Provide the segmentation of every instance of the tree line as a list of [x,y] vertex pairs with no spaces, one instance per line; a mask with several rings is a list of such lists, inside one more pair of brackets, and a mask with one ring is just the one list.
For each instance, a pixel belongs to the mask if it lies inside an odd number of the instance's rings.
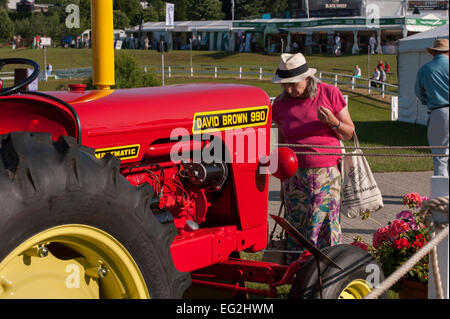
[[[15,35],[19,34],[24,38],[34,37],[36,34],[45,35],[55,40],[69,35],[74,36],[79,35],[83,31],[90,28],[90,0],[36,0],[35,4],[53,4],[47,12],[21,12],[7,11],[6,7],[9,0],[0,0],[0,40],[9,40]],[[173,3],[175,7],[175,21],[222,20],[231,20],[232,14],[232,0],[150,0],[146,1],[132,0],[113,0],[114,18],[114,29],[125,29],[129,27],[139,25],[141,21],[150,22],[165,21],[165,2]],[[234,20],[242,20],[260,18],[262,14],[270,13],[272,17],[284,17],[284,13],[287,8],[287,0],[234,0]],[[70,4],[77,4],[80,9],[80,29],[66,28],[66,19],[68,15],[65,8]],[[147,7],[143,8],[140,2],[147,2]]]

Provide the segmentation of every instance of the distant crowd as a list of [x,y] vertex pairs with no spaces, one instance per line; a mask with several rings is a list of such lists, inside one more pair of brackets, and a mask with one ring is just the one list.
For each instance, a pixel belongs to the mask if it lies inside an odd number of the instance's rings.
[[[374,87],[377,87],[378,83],[376,82],[386,82],[387,80],[387,75],[390,71],[390,66],[388,62],[383,62],[381,59],[374,71],[372,76],[369,80],[375,80],[370,84]],[[361,69],[360,69],[359,65],[355,65],[355,67],[353,73],[353,77],[356,78],[360,78],[362,75]]]

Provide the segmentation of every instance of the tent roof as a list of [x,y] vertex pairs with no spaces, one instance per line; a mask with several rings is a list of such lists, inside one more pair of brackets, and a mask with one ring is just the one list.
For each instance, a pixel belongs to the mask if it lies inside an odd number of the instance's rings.
[[433,29],[425,32],[418,33],[400,40],[399,41],[399,52],[423,51],[430,47],[434,44],[434,40],[438,38],[449,38],[449,28],[448,24]]

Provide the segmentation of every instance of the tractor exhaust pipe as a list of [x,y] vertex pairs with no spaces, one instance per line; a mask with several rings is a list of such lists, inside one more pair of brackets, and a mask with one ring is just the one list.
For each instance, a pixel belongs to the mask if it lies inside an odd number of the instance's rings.
[[111,86],[115,85],[114,60],[114,44],[113,11],[113,0],[91,0],[91,14],[92,36],[92,52],[93,74],[93,84],[97,86],[100,90],[110,90]]

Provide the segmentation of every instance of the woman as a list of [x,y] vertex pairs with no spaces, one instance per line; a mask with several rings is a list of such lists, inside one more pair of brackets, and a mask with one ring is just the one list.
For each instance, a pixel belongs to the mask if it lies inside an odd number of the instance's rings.
[[[304,57],[301,53],[295,54],[282,54],[278,70],[272,82],[282,84],[283,91],[273,103],[273,119],[279,129],[279,143],[327,146],[340,146],[340,140],[347,140],[352,138],[354,130],[354,125],[352,121],[344,98],[339,90],[333,86],[321,82],[314,75],[317,69],[309,68]],[[341,176],[339,168],[341,157],[334,155],[304,155],[298,154],[299,167],[297,173],[289,179],[283,182],[281,194],[285,204],[287,220],[319,249],[341,243],[342,239],[339,217],[340,209],[340,192]],[[309,147],[293,148],[295,152],[336,153],[340,150]],[[304,249],[288,236],[287,249],[297,251]],[[288,254],[287,261],[291,262],[300,255]]]

